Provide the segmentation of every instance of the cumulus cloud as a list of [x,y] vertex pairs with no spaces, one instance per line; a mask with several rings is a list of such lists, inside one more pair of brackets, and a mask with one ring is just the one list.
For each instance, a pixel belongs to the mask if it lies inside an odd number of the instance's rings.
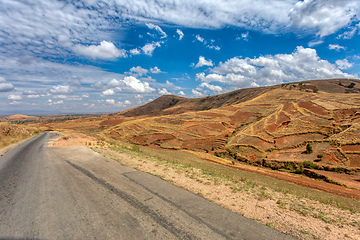
[[162,30],[160,26],[150,23],[146,23],[146,26],[150,29],[155,29],[161,36],[161,38],[166,38],[167,36],[167,34]]
[[125,100],[124,103],[126,105],[131,105],[131,101],[127,100]]
[[106,99],[105,101],[106,103],[111,105],[115,105],[115,100],[113,99]]
[[205,87],[215,92],[219,93],[223,92],[223,91],[222,87],[216,85],[212,85],[206,82],[204,82],[200,84],[199,87]]
[[206,93],[205,92],[201,92],[194,89],[192,89],[192,95],[195,97],[202,97],[206,95]]
[[135,73],[136,75],[140,76],[144,75],[148,73],[148,70],[143,68],[139,66],[135,67],[132,67],[130,70],[131,73]]
[[[311,31],[323,36],[330,34],[348,26],[352,26],[359,21],[359,10],[360,2],[356,0],[339,1],[333,0],[303,1],[289,0],[285,1],[281,0],[270,1],[266,0],[242,0],[196,1],[173,1],[169,0],[157,1],[138,0],[135,5],[132,0],[114,1],[102,1],[103,5],[96,1],[54,1],[50,4],[46,1],[16,1],[2,1],[2,7],[7,10],[2,12],[4,21],[0,21],[0,37],[4,44],[0,47],[2,51],[9,54],[31,55],[35,52],[50,56],[55,56],[60,53],[66,55],[73,46],[73,43],[78,44],[77,50],[89,55],[87,47],[96,42],[106,41],[110,43],[109,31],[114,30],[114,26],[126,21],[141,22],[155,21],[193,28],[221,28],[227,26],[234,26],[259,31],[277,33],[292,30],[289,26]],[[105,54],[106,59],[117,57],[125,54],[119,49],[120,53],[116,51]],[[98,53],[92,53],[89,57],[97,57]],[[156,25],[152,24],[151,26],[158,32]],[[100,46],[92,45],[95,50]],[[355,31],[350,28],[350,32]]]
[[161,72],[161,71],[156,65],[154,68],[150,68],[150,72],[154,74],[162,73]]
[[132,76],[130,76],[124,78],[123,82],[131,91],[136,92],[142,93],[151,92],[155,91],[156,90],[150,87],[148,82],[142,82],[138,79]]
[[183,96],[187,95],[182,91],[180,91],[179,90],[178,95]]
[[341,46],[337,44],[329,44],[328,48],[332,50],[341,51],[339,50],[344,50],[347,49],[343,46]]
[[8,98],[10,100],[20,100],[23,98],[19,95],[9,95]]
[[14,90],[15,88],[11,83],[7,83],[5,82],[1,83],[0,81],[0,92],[9,92]]
[[68,94],[73,92],[70,86],[68,85],[56,85],[58,86],[53,86],[49,91],[54,94]]
[[58,100],[60,101],[52,102],[52,104],[57,105],[64,104],[64,101],[62,100]]
[[322,0],[316,1],[308,0],[300,1],[296,3],[289,13],[290,18],[293,24],[299,27],[307,29],[315,29],[319,32],[317,34],[321,37],[329,35],[334,33],[340,29],[346,27],[350,23],[356,19],[360,9],[360,5],[359,2],[353,1]]
[[129,51],[131,55],[137,55],[141,54],[141,51],[139,49],[135,48],[136,49],[132,49]]
[[348,69],[352,67],[354,65],[351,63],[349,63],[347,59],[342,59],[344,60],[338,60],[335,62],[339,69]]
[[115,93],[114,89],[108,89],[104,91],[103,90],[102,95],[107,96],[111,96],[115,94]]
[[9,92],[14,90],[15,88],[11,83],[7,83],[5,78],[4,77],[0,77],[0,92]]
[[182,40],[183,36],[184,38],[184,33],[179,29],[177,29],[176,32],[179,36],[179,40]]
[[350,66],[346,61],[342,60],[336,65],[320,58],[315,49],[301,47],[297,47],[293,53],[289,54],[278,54],[271,56],[263,56],[256,58],[240,58],[236,57],[228,60],[224,63],[220,62],[219,65],[211,69],[212,73],[207,75],[204,73],[198,73],[195,77],[205,83],[216,82],[220,82],[240,87],[264,86],[278,84],[284,82],[291,82],[312,79],[346,78],[356,78],[357,76],[346,73],[340,70]]
[[200,56],[199,59],[198,63],[195,65],[195,68],[199,68],[203,66],[211,66],[209,67],[213,66],[213,64],[211,60],[207,60],[202,56]]
[[171,95],[171,93],[165,88],[161,88],[163,89],[158,89],[158,93],[161,95]]
[[77,45],[73,47],[74,51],[79,54],[95,59],[115,59],[119,57],[126,57],[126,52],[117,48],[116,47],[112,42],[110,42],[103,40],[105,41],[101,41],[100,45],[89,45],[91,46]]
[[149,56],[152,56],[153,51],[157,48],[155,47],[159,47],[161,46],[161,42],[155,42],[147,44],[141,48],[144,53],[145,54]]

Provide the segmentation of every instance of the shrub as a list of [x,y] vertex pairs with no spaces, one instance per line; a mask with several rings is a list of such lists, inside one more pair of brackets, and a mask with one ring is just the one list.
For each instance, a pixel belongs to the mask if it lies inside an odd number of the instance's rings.
[[140,151],[140,147],[137,145],[133,145],[132,147],[132,151],[140,152],[138,151]]
[[318,92],[318,90],[315,86],[315,88],[313,88],[313,92],[316,93]]
[[218,157],[221,157],[221,153],[219,152],[214,152],[214,155]]
[[311,154],[313,151],[312,147],[310,143],[309,142],[306,146],[306,150],[305,153],[307,154]]
[[319,154],[318,153],[317,158],[323,158],[323,154]]
[[304,169],[305,168],[312,169],[316,169],[317,167],[317,165],[310,161],[304,161],[303,164]]

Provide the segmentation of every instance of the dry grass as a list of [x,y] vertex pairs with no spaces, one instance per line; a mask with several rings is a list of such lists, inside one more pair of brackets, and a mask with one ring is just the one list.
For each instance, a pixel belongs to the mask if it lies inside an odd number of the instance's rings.
[[134,147],[130,144],[113,141],[108,148],[96,148],[95,150],[121,163],[158,176],[177,185],[201,195],[210,200],[221,205],[226,208],[286,233],[299,239],[341,239],[345,236],[355,239],[359,237],[360,223],[360,203],[353,200],[284,182],[273,178],[233,169],[204,161],[200,157],[189,152],[179,151],[167,151],[142,147]]
[[0,148],[4,148],[10,145],[18,142],[33,136],[40,133],[42,131],[37,128],[24,125],[11,124],[3,122],[1,123],[0,124]]

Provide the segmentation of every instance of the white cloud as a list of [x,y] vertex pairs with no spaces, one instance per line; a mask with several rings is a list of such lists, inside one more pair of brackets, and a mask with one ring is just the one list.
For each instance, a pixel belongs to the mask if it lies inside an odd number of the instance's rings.
[[192,95],[195,97],[201,97],[205,96],[206,93],[201,92],[194,89],[192,89]]
[[148,70],[143,68],[139,66],[135,67],[132,67],[130,70],[130,72],[134,73],[139,76],[140,76],[144,75],[148,73]]
[[4,77],[0,77],[0,93],[3,92],[9,92],[14,90],[15,89],[14,85],[10,84],[12,83],[7,83],[5,78]]
[[178,95],[183,96],[187,95],[182,91],[180,91],[179,90]]
[[65,95],[58,95],[56,96],[52,96],[56,99],[65,99],[68,97]]
[[351,63],[349,63],[347,59],[342,59],[344,60],[338,60],[335,62],[339,69],[348,69],[352,67],[354,65]]
[[131,105],[131,101],[127,100],[125,100],[124,103],[126,105]]
[[70,96],[72,97],[68,97],[67,100],[72,101],[82,101],[83,99],[79,97],[75,96]]
[[247,41],[248,41],[249,37],[249,32],[245,32],[247,33],[242,33],[241,36],[242,40]]
[[328,48],[332,50],[341,51],[339,50],[344,50],[347,49],[343,46],[341,46],[337,44],[329,44]]
[[358,23],[356,26],[350,27],[350,30],[348,31],[346,31],[338,36],[337,39],[350,39],[354,36],[356,32],[360,27],[360,26]]
[[165,88],[161,88],[163,89],[158,89],[158,93],[161,95],[171,95],[171,93]]
[[310,47],[311,47],[322,44],[324,41],[325,40],[320,39],[316,39],[311,41],[308,43],[309,48]]
[[150,29],[155,29],[161,36],[161,38],[166,38],[167,36],[167,34],[157,25],[155,25],[151,23],[146,23],[146,26]]
[[104,41],[106,40],[102,41],[101,41],[100,45],[89,45],[91,46],[78,45],[74,46],[74,51],[82,55],[87,56],[94,59],[98,58],[101,59],[115,59],[119,57],[126,57],[126,54],[124,50],[119,50],[112,42]]
[[195,68],[199,68],[203,66],[213,66],[213,64],[211,60],[207,60],[202,56],[200,56],[199,59],[198,63],[195,65]]
[[23,98],[19,95],[9,95],[8,98],[10,100],[20,100]]
[[359,12],[360,7],[359,2],[353,1],[322,0],[316,1],[308,0],[300,1],[296,3],[289,13],[290,18],[293,24],[298,27],[308,29],[317,29],[317,34],[321,37],[326,36],[334,33],[338,31],[338,30],[347,26],[356,19]]
[[56,85],[58,86],[53,86],[49,91],[54,94],[68,94],[72,92],[73,92],[70,86],[68,85]]
[[115,105],[115,100],[113,99],[106,99],[105,102],[110,105]]
[[196,35],[196,40],[203,43],[204,41],[205,43],[205,39],[200,36],[201,35]]
[[52,103],[56,105],[63,104],[64,104],[64,101],[62,100],[60,100],[58,101]]
[[14,90],[15,89],[14,85],[13,85],[10,83],[3,82],[1,83],[0,81],[0,92],[9,92]]
[[211,70],[213,73],[206,75],[203,73],[198,73],[195,77],[205,83],[216,82],[220,82],[240,87],[264,86],[278,84],[285,81],[290,82],[315,79],[344,78],[355,78],[358,76],[346,73],[341,70],[351,66],[347,61],[342,60],[336,65],[320,58],[317,54],[316,49],[297,47],[293,53],[289,54],[282,54],[263,56],[256,58],[232,58],[223,63],[221,62]]
[[144,53],[145,54],[149,56],[152,56],[152,54],[156,47],[160,47],[161,46],[161,42],[155,42],[147,44],[141,48]]
[[218,46],[212,45],[207,45],[206,47],[210,49],[213,49],[218,51],[222,49]]
[[177,29],[176,32],[179,36],[179,40],[182,40],[183,36],[184,38],[184,33],[179,29]]
[[111,96],[115,94],[115,91],[112,89],[108,89],[104,91],[103,90],[102,95],[107,96]]
[[128,52],[131,52],[129,53],[133,55],[137,55],[141,54],[140,49],[139,51],[136,47],[135,49],[132,49]]
[[31,95],[27,95],[26,94],[27,98],[33,99],[42,97],[40,95],[36,94],[29,94]]
[[199,87],[205,87],[215,92],[219,93],[223,92],[223,90],[220,86],[214,85],[212,85],[206,82],[204,82],[200,84]]
[[161,71],[156,65],[154,68],[150,68],[150,72],[154,74],[162,73],[161,72]]
[[151,87],[150,87],[148,82],[142,82],[136,78],[132,76],[128,76],[130,77],[125,77],[123,81],[122,81],[124,84],[130,91],[142,93],[146,93],[155,91],[156,90]]

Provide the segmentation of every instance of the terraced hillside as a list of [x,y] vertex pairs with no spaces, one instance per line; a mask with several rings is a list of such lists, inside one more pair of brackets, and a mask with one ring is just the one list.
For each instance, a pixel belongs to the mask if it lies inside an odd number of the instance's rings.
[[[217,155],[226,155],[238,160],[275,168],[283,168],[284,164],[295,163],[290,167],[297,168],[297,162],[311,161],[321,165],[331,165],[349,167],[360,167],[360,80],[325,80],[309,81],[293,84],[286,84],[265,88],[256,88],[248,90],[239,90],[234,92],[212,97],[196,99],[176,98],[172,96],[166,96],[146,105],[124,112],[109,116],[107,121],[114,124],[105,125],[104,133],[112,138],[146,146],[159,147],[169,149],[185,149],[205,152]],[[307,147],[313,149],[306,154]],[[156,111],[156,106],[161,106]]]

